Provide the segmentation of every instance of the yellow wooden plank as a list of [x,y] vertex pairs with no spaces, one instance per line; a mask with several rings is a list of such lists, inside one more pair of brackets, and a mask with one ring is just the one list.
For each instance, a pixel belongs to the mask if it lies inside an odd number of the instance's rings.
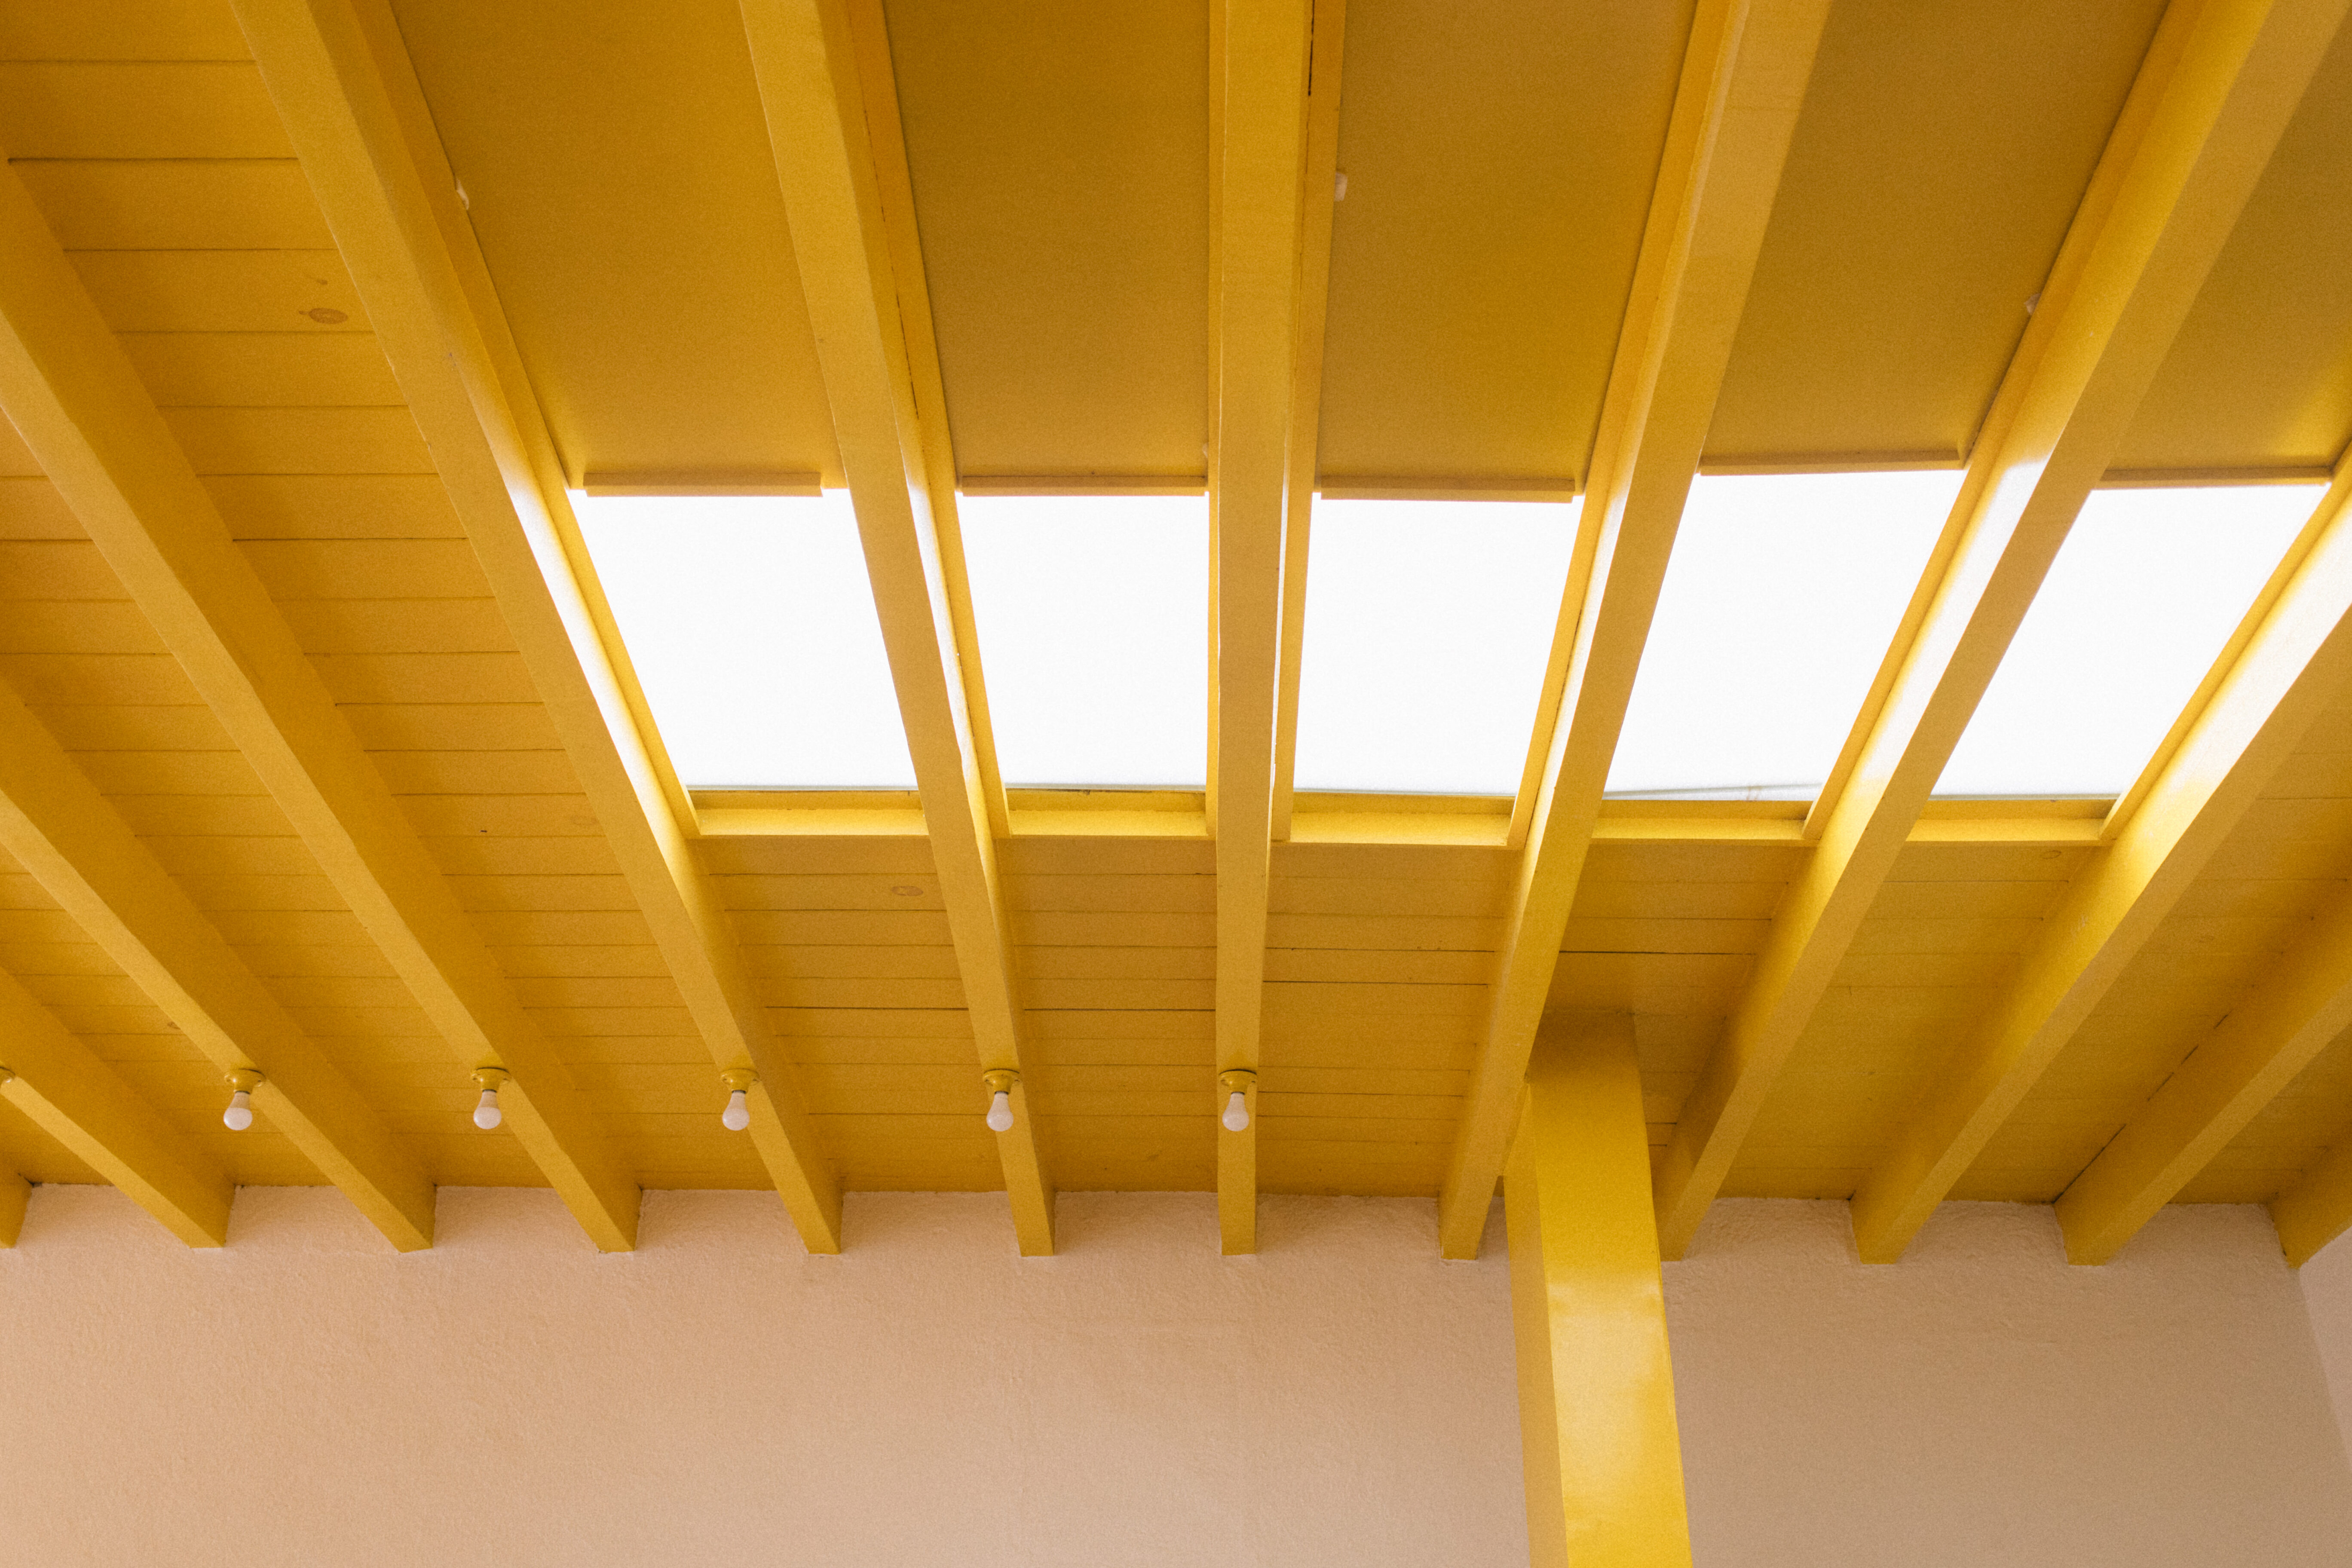
[[1519,1103],[1525,1064],[1551,987],[1561,938],[1600,810],[1602,789],[1682,510],[1701,450],[1828,6],[1822,0],[1706,0],[1695,17],[1599,431],[1590,484],[1518,808],[1526,841],[1511,899],[1479,1073],[1449,1172],[1441,1215],[1441,1245],[1447,1257],[1475,1257]]
[[53,59],[0,61],[0,143],[16,159],[264,159],[290,157],[292,148],[250,61],[75,60]]
[[462,1065],[502,1065],[515,1076],[509,1117],[521,1141],[600,1246],[623,1249],[634,1241],[635,1184],[611,1159],[557,1059],[511,998],[479,934],[469,925],[408,823],[334,709],[333,700],[273,608],[113,338],[13,174],[0,174],[0,401],[109,560],[355,912],[445,1033]]
[[[1987,1020],[1952,1061],[1866,1190],[1882,1202],[1897,1180],[1912,1184],[1904,1209],[1918,1221],[1956,1184],[2140,952],[2155,952],[2167,915],[2352,675],[2352,518],[2344,515],[2352,480],[2350,469],[2314,521],[2314,539],[2283,595],[2227,673],[2118,837],[2082,875],[2047,922],[2044,937]],[[2177,1076],[2068,1193],[2069,1255],[2083,1262],[2105,1261],[2319,1048],[2271,1020],[2232,1027],[2227,1049],[2200,1050],[2196,1070]],[[1892,1257],[1907,1238],[1908,1217],[1871,1230],[1870,1242]],[[2302,1058],[2281,1077],[2254,1067],[2282,1050]],[[2208,930],[2193,949],[2205,956],[2224,951]]]
[[184,156],[162,160],[17,161],[17,168],[61,245],[72,250],[322,249],[332,244],[294,159],[190,159]]
[[1692,1563],[1640,1079],[1630,1018],[1620,1016],[1549,1022],[1528,1066],[1524,1107],[1506,1172],[1506,1203],[1531,1563],[1544,1568],[1590,1563],[1657,1568]]
[[[2258,3],[2168,13],[1997,397],[1945,531],[1912,604],[1914,636],[1891,648],[1883,669],[1884,699],[1857,721],[1850,775],[1841,791],[1816,803],[1809,828],[1820,844],[1791,891],[1722,1045],[1685,1113],[1660,1177],[1664,1247],[1678,1258],[1698,1224],[1906,838],[2091,487],[2098,480],[2343,9],[2339,0],[2273,7]],[[1858,1228],[1872,1215],[1866,1256],[1890,1243],[1881,1215],[1907,1240],[1921,1215],[1897,1219],[1883,1208],[1884,1187],[1858,1198]]]
[[883,59],[862,59],[848,0],[754,0],[744,7],[747,35],[845,470],[855,508],[968,1002],[982,1068],[1010,1074],[1014,1122],[997,1138],[1019,1247],[1025,1256],[1052,1251],[1051,1194],[1020,1072],[1023,1056],[985,770],[979,756],[930,500],[928,459],[906,341],[899,268],[912,258],[893,255],[871,140],[866,78],[887,68]]
[[0,1065],[8,1070],[0,1096],[194,1247],[226,1244],[232,1192],[228,1180],[205,1154],[179,1135],[105,1063],[10,975],[0,974]]
[[[1208,811],[1215,848],[1217,1068],[1254,1073],[1260,1058],[1260,1002],[1266,942],[1286,522],[1297,361],[1301,198],[1312,0],[1226,0],[1212,30],[1216,180],[1213,213],[1215,344],[1209,489],[1214,636]],[[1217,1126],[1221,1250],[1230,1256],[1255,1250],[1255,1118],[1238,1130]]]
[[374,1114],[229,947],[183,890],[11,693],[0,689],[0,840],[221,1072],[259,1068],[257,1101],[270,1128],[283,1133],[403,1251],[431,1244],[433,1191],[411,1156],[390,1137]]

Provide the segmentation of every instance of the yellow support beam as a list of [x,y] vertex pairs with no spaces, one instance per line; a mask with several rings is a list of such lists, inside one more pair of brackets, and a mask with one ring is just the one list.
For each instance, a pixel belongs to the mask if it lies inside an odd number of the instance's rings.
[[[82,1041],[66,1029],[14,976],[0,972],[0,1096],[120,1189],[187,1245],[199,1247],[226,1245],[233,1186],[215,1163],[170,1126]],[[21,1204],[13,1190],[6,1198],[21,1216]]]
[[[856,515],[982,1069],[1022,1072],[1021,1023],[985,771],[979,753],[933,505],[927,452],[907,342],[899,267],[884,212],[864,78],[875,67],[861,59],[850,0],[742,0],[746,30],[843,464]],[[1011,1085],[1014,1123],[996,1138],[1019,1247],[1027,1257],[1053,1251],[1052,1199],[1024,1076]],[[987,1103],[975,1074],[975,1115]]]
[[30,1183],[12,1170],[0,1169],[0,1247],[14,1247],[19,1241],[30,1195]]
[[1531,1562],[1538,1568],[1604,1563],[1611,1568],[1687,1568],[1692,1562],[1653,1195],[1646,1121],[1630,1017],[1547,1018],[1527,1069],[1523,1110],[1506,1168],[1505,1194]]
[[2284,1254],[2292,1266],[2299,1268],[2352,1226],[2352,1129],[2347,1129],[2302,1178],[2272,1200],[2269,1207]]
[[[2282,565],[2283,591],[2119,836],[2076,879],[1987,1023],[1957,1058],[1906,1134],[1906,1145],[1930,1143],[1956,1181],[2096,1006],[2318,718],[2352,683],[2352,490],[2351,465],[2305,529],[2305,550]],[[2104,1262],[2187,1182],[2326,1041],[2304,1037],[2315,960],[2325,989],[2331,958],[2324,947],[2286,962],[2249,1006],[2241,1006],[2076,1181],[2058,1205],[2071,1258]]]
[[[1215,1058],[1220,1073],[1259,1068],[1275,773],[1276,701],[1282,642],[1286,490],[1290,478],[1303,161],[1310,26],[1310,0],[1224,0],[1214,63],[1222,107],[1216,223],[1216,374],[1210,485],[1214,647],[1209,816],[1215,841],[1216,900]],[[1219,1126],[1216,1136],[1221,1245],[1228,1256],[1255,1250],[1257,1118],[1239,1131]]]
[[[1684,1110],[1660,1174],[1662,1237],[1667,1257],[1679,1257],[1730,1171],[1741,1144],[1877,895],[2091,488],[2100,479],[2343,12],[2343,0],[2180,0],[2163,19],[1989,416],[1948,526],[1837,773],[1807,826],[1820,843],[1787,896],[1722,1042]],[[1927,1131],[1908,1141],[1856,1196],[1855,1223],[1865,1258],[1896,1256],[1949,1184]]]
[[1318,480],[1318,436],[1332,231],[1334,226],[1339,112],[1345,42],[1346,0],[1313,0],[1306,139],[1302,177],[1296,342],[1288,446],[1271,837],[1285,842],[1291,835],[1298,696],[1312,516]]
[[564,1065],[541,1035],[270,598],[13,170],[0,170],[0,405],[79,521],[291,823],[332,885],[450,1046],[461,1069],[498,1065],[512,1076],[504,1101],[509,1126],[598,1247],[621,1251],[634,1245],[639,1190],[612,1152]]
[[0,844],[200,1050],[223,1071],[253,1068],[264,1075],[253,1092],[257,1108],[402,1251],[431,1246],[435,1192],[421,1165],[257,977],[13,690],[0,684]]
[[[2325,1049],[2352,1026],[2352,899],[2344,899],[2324,914],[2262,983],[2230,1012],[2056,1202],[2069,1260],[2084,1265],[2107,1262]],[[2307,1227],[2287,1244],[2288,1254],[2298,1265],[2352,1221],[2352,1202],[2346,1202],[2332,1225],[2310,1223],[2322,1206],[2305,1198],[2274,1205],[2283,1241],[2298,1221]]]
[[840,1189],[715,890],[693,847],[692,809],[660,753],[572,512],[561,461],[526,374],[388,5],[377,0],[236,0],[246,35],[453,503],[624,875],[719,1070],[752,1069],[772,1113],[754,1118],[751,1136],[807,1248],[824,1254],[840,1250]]
[[1684,506],[1715,407],[1828,9],[1827,0],[1702,0],[1694,21],[1623,327],[1607,389],[1581,521],[1548,675],[1539,723],[1513,826],[1525,835],[1480,1052],[1441,1198],[1441,1247],[1447,1258],[1474,1258],[1518,1108],[1526,1065],[1546,1003],[1622,720]]

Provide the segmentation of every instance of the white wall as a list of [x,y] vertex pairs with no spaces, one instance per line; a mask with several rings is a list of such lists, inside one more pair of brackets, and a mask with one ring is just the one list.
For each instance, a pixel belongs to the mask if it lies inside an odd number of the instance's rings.
[[[1479,1265],[1437,1262],[1430,1205],[1371,1200],[1269,1199],[1258,1258],[1217,1258],[1213,1202],[1203,1195],[1065,1196],[1059,1258],[1013,1258],[999,1197],[856,1195],[844,1258],[803,1256],[772,1196],[649,1194],[639,1252],[600,1258],[545,1193],[444,1191],[435,1250],[396,1258],[327,1190],[244,1191],[227,1250],[192,1253],[107,1189],[38,1188],[20,1247],[0,1258],[0,1563],[348,1564],[1243,1565],[1492,1568],[1526,1561],[1500,1227]],[[2352,1559],[2352,1489],[2298,1291],[2258,1210],[2172,1211],[2108,1269],[2069,1269],[2045,1210],[1949,1205],[1897,1269],[1853,1264],[1842,1205],[1723,1204],[1667,1282],[1699,1562],[1712,1568],[2255,1563],[2278,1568]]]
[[2352,1449],[2352,1233],[2332,1243],[2305,1265],[2299,1274],[2340,1430],[2348,1451]]

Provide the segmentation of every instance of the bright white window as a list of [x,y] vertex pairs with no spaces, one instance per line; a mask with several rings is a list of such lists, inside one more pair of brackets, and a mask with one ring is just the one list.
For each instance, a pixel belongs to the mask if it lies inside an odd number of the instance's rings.
[[1936,790],[1943,795],[2116,795],[2129,787],[2170,729],[2323,492],[2316,485],[2104,490],[2092,494],[2064,542]]
[[1312,513],[1294,783],[1307,790],[1509,795],[1517,791],[1574,539],[1578,509],[1570,503],[1319,501]]
[[965,497],[959,512],[1000,775],[1008,785],[1202,787],[1205,779],[1207,734],[1208,510],[1203,497]]
[[855,521],[845,491],[821,498],[572,498],[592,557],[674,767],[686,784],[703,787],[912,787],[914,777]]
[[1812,797],[1833,767],[1958,493],[1963,475],[1956,471],[1700,477],[1690,491],[1607,784],[1612,794]]

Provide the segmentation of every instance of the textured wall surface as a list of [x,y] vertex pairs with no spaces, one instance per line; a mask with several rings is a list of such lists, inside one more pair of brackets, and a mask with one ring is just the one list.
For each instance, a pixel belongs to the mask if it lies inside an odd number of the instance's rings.
[[2299,1274],[2338,1422],[2347,1451],[2352,1451],[2352,1234],[2334,1242],[2305,1265]]
[[1715,1206],[1686,1262],[1668,1268],[1669,1311],[1698,1563],[1746,1568],[2199,1568],[2341,1564],[2352,1560],[2352,1485],[2301,1292],[2261,1208],[2168,1207],[2107,1267],[2069,1267],[2048,1207],[1947,1203],[1895,1268],[1856,1263],[1843,1204],[1732,1201]]
[[[772,1196],[649,1194],[639,1252],[599,1257],[548,1194],[445,1190],[435,1250],[395,1258],[331,1191],[243,1191],[227,1250],[190,1252],[110,1190],[38,1188],[19,1249],[0,1254],[0,1563],[364,1564],[1193,1565],[1495,1568],[1526,1561],[1500,1227],[1479,1265],[1438,1263],[1427,1203],[1268,1199],[1259,1258],[1221,1260],[1207,1195],[1066,1195],[1060,1258],[1013,1258],[999,1197],[856,1195],[849,1254],[827,1260],[802,1255]],[[1860,1268],[1840,1205],[1725,1203],[1667,1279],[1699,1562],[1709,1568],[2343,1563],[2352,1534],[2352,1490],[2300,1292],[2258,1210],[2170,1210],[2113,1267],[2069,1269],[2044,1209],[1948,1205],[1899,1268]]]

